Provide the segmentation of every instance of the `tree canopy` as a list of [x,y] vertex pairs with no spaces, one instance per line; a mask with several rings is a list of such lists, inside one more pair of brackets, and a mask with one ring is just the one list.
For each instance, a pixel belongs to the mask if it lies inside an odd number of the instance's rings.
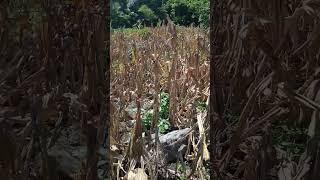
[[188,26],[192,25],[197,26],[208,27],[209,15],[209,0],[113,0],[111,4],[111,24],[113,28],[124,28],[137,27],[142,25],[145,26],[154,26],[163,21],[167,15],[178,25]]

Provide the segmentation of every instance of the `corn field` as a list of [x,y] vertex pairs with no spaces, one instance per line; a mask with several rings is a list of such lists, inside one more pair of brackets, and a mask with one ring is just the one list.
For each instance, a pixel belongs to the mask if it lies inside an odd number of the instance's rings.
[[[319,143],[317,136],[319,129],[317,122],[319,118],[319,76],[318,15],[320,2],[316,1],[213,1],[211,9],[211,48],[209,53],[207,42],[209,38],[205,32],[199,34],[191,28],[194,32],[183,35],[187,30],[183,29],[176,30],[174,25],[152,29],[150,35],[146,37],[117,33],[113,35],[112,56],[113,62],[118,68],[112,67],[112,101],[116,104],[114,109],[112,135],[115,147],[125,142],[117,139],[127,126],[123,121],[133,120],[134,124],[129,131],[131,141],[122,149],[117,147],[116,154],[125,154],[121,160],[117,159],[116,171],[118,176],[122,173],[130,177],[148,175],[152,178],[193,178],[207,179],[206,169],[211,169],[211,178],[226,179],[318,179]],[[158,160],[157,153],[165,152],[167,148],[155,150],[158,145],[147,137],[156,131],[152,129],[143,137],[143,110],[142,106],[151,98],[153,113],[153,124],[157,124],[159,104],[158,95],[164,90],[170,94],[169,117],[170,123],[180,129],[188,127],[191,129],[186,145],[188,149],[183,156],[184,164],[190,168],[185,170],[184,174],[176,169],[170,169],[169,165]],[[207,111],[203,112],[192,110],[198,99],[210,105],[210,113],[207,119]],[[137,111],[134,117],[127,114],[126,107],[130,106],[130,102],[135,104]],[[134,169],[131,162],[140,163],[140,168]],[[211,97],[209,103],[209,78],[212,85],[210,89]],[[128,51],[132,47],[134,52],[128,56]],[[160,168],[161,170],[155,173],[151,170]],[[210,75],[207,73],[211,62]],[[208,133],[209,122],[212,128]],[[210,61],[204,60],[210,56]]]
[[177,26],[168,18],[161,26],[136,29],[110,29],[109,1],[81,1],[77,0],[63,1],[55,0],[49,1],[37,0],[10,1],[2,0],[0,7],[0,180],[53,180],[140,179],[181,179],[258,180],[318,180],[320,176],[320,64],[319,60],[320,34],[320,0],[314,0],[221,0],[211,0],[210,29]]
[[[210,79],[214,82],[211,91],[211,108],[215,113],[210,113],[210,121],[212,129],[210,129],[210,139],[212,143],[210,157],[214,157],[219,162],[214,167],[211,175],[220,179],[245,179],[249,180],[260,179],[318,179],[320,175],[315,169],[319,169],[319,143],[318,139],[319,127],[316,123],[319,119],[319,88],[318,84],[319,76],[319,37],[318,33],[319,25],[319,8],[320,2],[316,0],[294,1],[211,1],[211,34],[211,74]],[[230,114],[236,114],[235,118],[230,118]],[[296,134],[294,138],[290,133]]]
[[[198,114],[195,105],[197,101],[207,102],[209,95],[209,66],[208,59],[209,55],[208,46],[208,32],[204,30],[196,28],[177,28],[172,23],[171,26],[164,26],[150,29],[145,33],[131,33],[130,36],[123,32],[113,32],[112,37],[111,49],[112,59],[111,82],[111,103],[114,108],[111,114],[112,118],[111,135],[111,145],[117,150],[113,153],[119,154],[124,153],[126,158],[116,160],[117,165],[115,169],[118,175],[123,173],[120,169],[125,168],[129,170],[128,163],[137,161],[144,164],[147,171],[154,174],[150,177],[157,177],[158,172],[152,172],[157,167],[162,167],[166,165],[166,162],[158,163],[162,158],[157,155],[160,147],[155,143],[149,142],[146,136],[141,143],[143,129],[142,122],[142,112],[144,103],[152,102],[150,108],[153,112],[152,127],[145,134],[159,133],[155,125],[158,124],[159,116],[160,103],[159,95],[163,92],[168,93],[170,98],[168,114],[170,123],[172,127],[177,129],[190,128],[190,132],[185,136],[188,136],[188,148],[196,149],[190,157],[190,161],[197,163],[203,151],[208,153],[205,137],[209,126],[204,124],[208,124],[205,113]],[[132,116],[125,110],[133,103],[137,109],[136,115]],[[201,130],[200,139],[198,134],[192,133],[191,129],[198,130],[194,126],[197,121]],[[122,136],[126,136],[126,133],[130,133],[130,143],[124,143]],[[128,127],[125,123],[131,120],[135,120],[135,126]],[[194,145],[203,143],[204,147],[199,147]],[[175,171],[165,171],[171,175]],[[151,153],[145,154],[144,150]],[[144,160],[139,160],[141,156]]]

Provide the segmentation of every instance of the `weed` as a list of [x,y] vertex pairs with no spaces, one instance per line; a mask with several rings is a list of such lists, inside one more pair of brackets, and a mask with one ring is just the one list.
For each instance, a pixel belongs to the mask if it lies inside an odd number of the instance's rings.
[[120,33],[124,34],[125,37],[129,37],[129,38],[133,36],[137,36],[141,37],[145,39],[149,37],[151,34],[150,29],[148,28],[126,28],[122,29],[114,29],[113,32],[114,30],[114,35],[118,34],[116,33]]
[[151,125],[153,117],[153,112],[151,111],[147,111],[143,116],[142,121],[143,127],[145,131],[150,129],[151,127]]
[[161,98],[160,113],[159,111],[160,118],[164,119],[168,119],[169,117],[169,94],[164,92],[161,92],[160,94]]
[[[159,111],[160,117],[158,125],[159,131],[162,134],[164,134],[168,132],[171,126],[168,119],[169,117],[169,97],[168,93],[163,92],[162,91],[160,95],[161,99],[160,112]],[[147,111],[143,116],[142,120],[143,126],[145,131],[150,129],[151,127],[153,116],[153,112],[151,111]]]
[[158,125],[159,131],[162,135],[163,134],[167,133],[170,128],[170,124],[168,120],[166,119],[160,119],[160,121]]
[[203,111],[207,110],[207,106],[206,102],[200,101],[196,101],[196,109],[201,112],[205,112]]
[[185,173],[183,173],[187,170],[186,169],[185,165],[179,162],[177,162],[177,171],[182,175],[178,178],[181,180],[185,180],[188,178],[185,177]]

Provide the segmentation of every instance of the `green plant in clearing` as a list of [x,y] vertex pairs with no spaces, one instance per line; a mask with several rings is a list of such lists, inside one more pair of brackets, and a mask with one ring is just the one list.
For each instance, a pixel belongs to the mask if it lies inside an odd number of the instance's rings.
[[[153,116],[153,112],[151,111],[147,111],[144,115],[142,119],[143,127],[144,127],[144,131],[149,130],[151,127]],[[170,128],[170,124],[168,120],[169,119],[164,119],[160,118],[158,125],[159,131],[160,134],[164,134],[167,133]]]
[[170,128],[170,124],[168,120],[166,119],[160,119],[160,121],[158,125],[159,131],[162,135],[163,134],[167,133]]
[[205,112],[203,111],[207,110],[207,106],[206,102],[200,101],[196,101],[196,109],[201,112]]
[[184,165],[179,162],[177,162],[177,171],[182,174],[181,175],[179,178],[181,180],[186,180],[186,178],[184,174],[186,173],[183,173],[187,170],[186,169],[185,165]]
[[169,117],[169,94],[164,92],[161,92],[160,95],[161,99],[160,112],[159,111],[160,118],[164,119],[168,119]]
[[[160,116],[158,125],[159,131],[162,135],[163,134],[167,133],[171,126],[168,119],[169,117],[169,97],[168,93],[166,93],[162,92],[160,96],[161,98],[161,102],[159,116]],[[153,116],[153,112],[151,111],[146,111],[148,112],[144,113],[142,120],[143,126],[145,131],[150,129],[151,127]]]
[[150,129],[151,127],[151,125],[153,117],[153,112],[151,111],[147,111],[143,116],[142,121],[143,127],[145,131]]

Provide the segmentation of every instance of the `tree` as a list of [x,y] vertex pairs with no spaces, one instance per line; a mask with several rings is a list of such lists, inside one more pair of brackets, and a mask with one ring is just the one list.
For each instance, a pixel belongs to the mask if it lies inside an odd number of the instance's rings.
[[188,26],[192,24],[196,26],[200,26],[199,25],[203,26],[208,27],[209,15],[209,1],[207,0],[168,0],[165,5],[165,9],[166,11],[174,22],[180,25],[183,25]]
[[111,5],[111,26],[115,28],[126,27],[124,28],[132,27],[132,26],[134,23],[136,15],[134,12],[132,12],[127,8],[126,3],[125,3],[118,1],[113,1]]
[[155,25],[159,21],[165,20],[167,13],[175,23],[179,25],[188,26],[192,24],[196,26],[201,26],[208,27],[209,13],[209,0],[126,0],[114,0],[111,4],[112,28],[130,27],[134,27],[137,23],[142,22],[149,26]]
[[155,15],[154,11],[150,9],[147,5],[144,5],[140,6],[140,7],[138,11],[141,15],[143,17],[143,21],[147,24],[145,25],[152,25],[156,22],[158,18],[157,15]]

